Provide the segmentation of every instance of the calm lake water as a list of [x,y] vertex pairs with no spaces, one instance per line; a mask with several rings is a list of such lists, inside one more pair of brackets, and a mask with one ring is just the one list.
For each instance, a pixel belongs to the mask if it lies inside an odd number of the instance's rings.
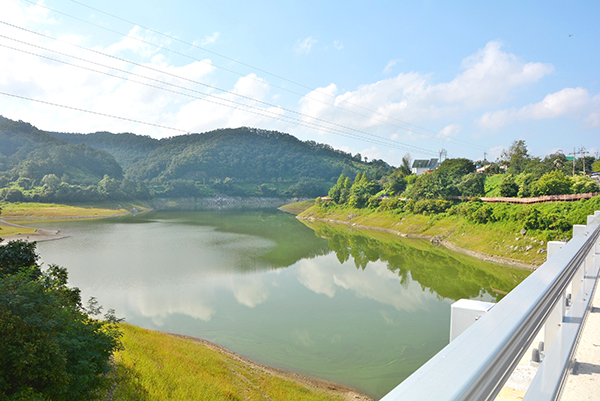
[[198,337],[215,342],[260,363],[345,384],[378,398],[387,393],[448,343],[451,303],[461,298],[497,301],[520,282],[529,272],[483,262],[433,246],[426,241],[408,240],[389,234],[357,230],[344,226],[300,222],[291,215],[276,210],[232,209],[223,211],[161,211],[106,220],[45,223],[44,227],[58,228],[70,238],[39,243],[38,249],[44,264],[57,264],[68,268],[70,285],[80,287],[84,301],[94,295],[105,308],[113,308],[130,323],[148,328]]

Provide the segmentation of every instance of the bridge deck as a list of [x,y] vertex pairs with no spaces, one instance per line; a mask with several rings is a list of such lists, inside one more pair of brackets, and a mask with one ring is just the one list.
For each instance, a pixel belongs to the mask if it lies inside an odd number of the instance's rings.
[[[600,392],[600,288],[597,288],[593,302],[593,307],[586,321],[581,340],[578,346],[576,354],[576,362],[569,376],[561,401],[571,401],[598,400]],[[497,397],[495,401],[515,401],[522,400],[528,386],[537,370],[536,364],[530,362],[531,358],[531,351],[543,338],[543,333],[540,333],[513,374]]]
[[600,397],[600,288],[597,288],[595,294],[593,302],[593,307],[587,319],[581,340],[578,346],[576,354],[576,361],[573,370],[569,376],[561,401],[598,400]]

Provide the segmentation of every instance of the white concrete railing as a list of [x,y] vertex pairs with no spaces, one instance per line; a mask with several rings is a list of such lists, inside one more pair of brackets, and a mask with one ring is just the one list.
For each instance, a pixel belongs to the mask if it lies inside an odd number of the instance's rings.
[[[380,400],[385,401],[413,400],[417,401],[470,400],[493,400],[497,395],[542,328],[546,324],[545,334],[546,354],[523,400],[554,400],[559,397],[573,360],[576,347],[591,305],[600,267],[600,211],[588,217],[587,225],[574,227],[574,238],[566,244],[549,243],[549,259],[469,328],[393,390]],[[567,295],[572,293],[570,307],[566,310]]]

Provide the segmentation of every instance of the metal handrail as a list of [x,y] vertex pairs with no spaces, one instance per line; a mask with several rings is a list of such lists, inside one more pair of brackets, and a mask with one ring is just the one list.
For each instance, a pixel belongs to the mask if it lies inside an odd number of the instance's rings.
[[590,220],[586,228],[565,245],[560,251],[551,257],[493,308],[462,334],[384,397],[380,401],[415,400],[421,401],[464,400],[493,400],[497,395],[531,344],[553,309],[562,298],[565,291],[580,267],[600,237],[600,215]]

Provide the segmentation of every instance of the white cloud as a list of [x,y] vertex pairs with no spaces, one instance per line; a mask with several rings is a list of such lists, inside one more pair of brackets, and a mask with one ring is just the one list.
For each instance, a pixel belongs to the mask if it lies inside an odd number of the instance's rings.
[[438,138],[447,139],[449,139],[456,136],[461,129],[461,126],[457,124],[452,124],[443,128],[437,135]]
[[[553,71],[552,66],[540,63],[527,63],[508,53],[502,51],[500,42],[489,42],[484,48],[464,59],[461,67],[465,70],[449,82],[435,83],[432,75],[426,75],[416,72],[405,73],[370,84],[360,86],[355,90],[338,95],[335,83],[313,91],[300,101],[300,109],[303,113],[361,129],[382,126],[387,123],[403,125],[398,120],[409,122],[428,121],[455,116],[459,113],[494,105],[506,100],[517,90],[524,85],[535,82]],[[337,108],[332,108],[312,100],[314,98],[340,106],[353,112],[349,113]],[[331,96],[324,96],[319,92],[324,92]],[[373,109],[376,113],[368,112]]]
[[220,36],[220,33],[216,31],[213,34],[205,36],[203,40],[200,42],[202,46],[208,45],[210,44],[214,44]]
[[302,40],[298,40],[295,45],[294,48],[295,51],[300,54],[308,54],[311,50],[313,45],[317,43],[317,42],[318,41],[310,36]]
[[504,150],[505,148],[504,146],[500,145],[489,149],[489,152],[486,158],[490,161],[493,161],[498,159]]
[[594,128],[600,125],[600,95],[591,96],[586,89],[578,88],[565,88],[557,92],[548,95],[540,102],[528,105],[518,109],[502,110],[484,113],[477,121],[479,127],[485,129],[497,129],[516,121],[533,120],[552,119],[561,117],[582,118],[589,128]]
[[[2,16],[5,21],[10,21],[10,23],[19,26],[26,26],[36,24],[51,24],[56,22],[53,18],[49,16],[49,10],[33,5],[28,6],[14,0],[4,0],[2,6]],[[42,4],[43,0],[38,3]]]
[[368,268],[373,274],[365,275],[361,270],[356,269],[352,260],[340,265],[335,254],[332,253],[322,258],[331,262],[319,265],[308,259],[298,261],[298,279],[305,287],[318,294],[323,294],[332,299],[340,289],[352,291],[358,298],[371,299],[385,305],[389,305],[400,311],[413,311],[427,308],[426,301],[436,297],[431,293],[422,291],[420,284],[412,281],[398,292],[398,275],[387,268],[387,263],[380,261],[370,262]]
[[125,36],[119,41],[107,47],[103,52],[113,55],[125,51],[131,51],[136,54],[146,57],[150,57],[158,52],[158,47],[148,44],[157,42],[157,39],[150,37],[149,33],[144,31],[138,26],[134,26],[130,31],[127,36]]
[[337,50],[341,50],[345,47],[344,46],[343,42],[338,40],[334,40],[333,45]]
[[501,43],[497,41],[491,41],[482,49],[463,60],[462,65],[465,71],[450,82],[432,87],[433,97],[448,102],[461,102],[470,107],[486,104],[495,104],[507,100],[512,90],[527,84],[536,82],[543,77],[553,72],[553,66],[541,63],[525,63],[513,54],[506,53],[501,50]]
[[241,281],[232,283],[232,290],[236,299],[239,303],[248,307],[253,308],[267,300],[269,293],[267,288],[263,282],[259,277],[251,277]]
[[392,59],[394,60],[390,60],[386,66],[383,71],[384,74],[386,74],[390,73],[392,69],[399,61],[399,59]]
[[[268,83],[254,74],[239,78],[230,93],[220,94],[205,100],[195,100],[183,105],[174,116],[173,124],[194,132],[202,132],[216,127],[225,128],[230,128],[242,126],[262,127],[271,123],[273,119],[281,117],[284,113],[283,108],[267,106],[259,102],[252,102],[249,98],[260,100],[267,99],[270,87]],[[239,98],[233,94],[245,96],[246,98]],[[243,107],[244,105],[250,106],[254,108]],[[237,103],[229,103],[233,100]]]

